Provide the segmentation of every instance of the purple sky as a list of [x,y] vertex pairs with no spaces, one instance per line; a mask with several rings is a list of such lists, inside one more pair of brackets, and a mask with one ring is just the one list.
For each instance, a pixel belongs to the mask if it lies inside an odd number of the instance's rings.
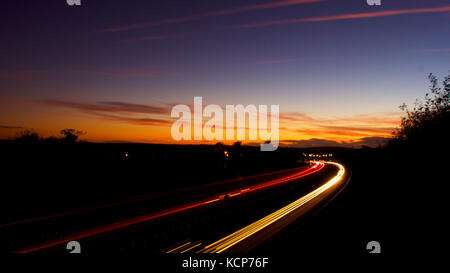
[[398,107],[403,102],[410,104],[427,91],[427,74],[432,72],[441,78],[450,70],[450,2],[442,0],[382,0],[382,6],[368,6],[365,0],[277,0],[257,1],[217,0],[105,1],[81,0],[81,6],[68,6],[65,0],[40,1],[2,0],[1,14],[0,77],[0,137],[8,138],[23,128],[33,128],[45,135],[55,135],[61,128],[74,127],[87,132],[86,138],[95,141],[115,141],[170,142],[170,106],[180,103],[191,104],[194,96],[203,96],[204,104],[279,104],[281,113],[281,139],[293,142],[306,140],[351,141],[360,142],[366,138],[387,136],[398,122],[400,114]]

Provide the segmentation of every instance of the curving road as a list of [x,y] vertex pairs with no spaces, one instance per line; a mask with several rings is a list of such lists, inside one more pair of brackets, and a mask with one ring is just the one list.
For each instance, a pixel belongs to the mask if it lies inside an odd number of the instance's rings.
[[[324,197],[323,195],[330,195],[335,192],[338,191],[345,182],[343,178],[345,173],[345,169],[341,164],[332,162],[327,162],[325,163],[337,166],[339,169],[336,175],[331,179],[321,186],[293,202],[286,206],[247,226],[215,242],[208,245],[202,249],[198,250],[197,253],[220,253],[226,251],[235,247],[233,251],[239,251],[235,246],[245,243],[245,240],[248,240],[265,230],[266,233],[270,232],[270,228],[277,222],[287,220],[288,216],[301,213],[305,213],[313,207],[317,205],[322,201]],[[244,251],[245,247],[238,248]],[[288,224],[288,220],[283,224]]]
[[[60,249],[64,247],[66,243],[70,241],[94,238],[99,235],[117,233],[122,230],[158,219],[162,221],[169,216],[190,211],[196,208],[209,207],[219,203],[227,204],[237,198],[241,198],[247,196],[252,196],[259,192],[276,187],[277,188],[282,185],[286,185],[303,177],[309,176],[322,170],[326,164],[319,162],[314,162],[306,168],[297,168],[293,169],[288,172],[279,172],[259,175],[250,179],[247,184],[245,179],[238,184],[246,186],[230,190],[216,194],[198,201],[177,206],[161,211],[149,213],[135,217],[106,224],[97,227],[85,229],[81,231],[47,240],[14,250],[14,252],[21,253],[28,253],[54,249],[56,248]],[[184,248],[183,251],[187,251],[195,248],[201,245],[201,243],[190,243],[188,249]],[[237,181],[231,181],[219,186],[226,188]],[[30,225],[40,221],[24,221],[24,223]],[[243,238],[241,234],[238,238]],[[220,249],[225,248],[222,245]],[[56,216],[51,218],[58,218]],[[253,183],[251,179],[254,179]]]

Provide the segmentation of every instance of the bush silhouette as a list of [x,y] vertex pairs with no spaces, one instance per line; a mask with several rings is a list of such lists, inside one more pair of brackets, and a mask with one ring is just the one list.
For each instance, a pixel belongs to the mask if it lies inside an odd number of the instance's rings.
[[62,140],[67,143],[74,143],[78,141],[79,136],[85,134],[83,131],[75,130],[77,129],[69,129],[67,128],[60,131],[60,132],[63,136]]
[[424,101],[416,100],[414,107],[410,110],[406,104],[401,105],[400,109],[406,113],[406,116],[402,118],[400,127],[394,133],[394,137],[390,144],[393,145],[401,145],[412,146],[416,149],[444,147],[449,138],[448,128],[450,119],[450,76],[446,76],[441,87],[439,87],[437,77],[429,73],[430,87],[431,94],[427,93]]
[[41,138],[38,133],[32,130],[25,130],[21,132],[20,132],[16,138],[14,140],[15,142],[23,144],[31,144],[39,142],[41,139]]

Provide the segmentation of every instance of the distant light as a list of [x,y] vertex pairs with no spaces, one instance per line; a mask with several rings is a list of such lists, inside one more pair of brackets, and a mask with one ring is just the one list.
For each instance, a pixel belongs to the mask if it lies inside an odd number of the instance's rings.
[[124,156],[127,157],[130,155],[127,153],[125,153]]

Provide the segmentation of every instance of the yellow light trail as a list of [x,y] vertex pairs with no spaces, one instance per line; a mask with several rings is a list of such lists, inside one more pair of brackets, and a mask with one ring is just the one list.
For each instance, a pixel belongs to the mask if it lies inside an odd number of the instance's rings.
[[184,247],[185,246],[192,244],[190,243],[192,242],[189,242],[185,243],[173,249],[166,252],[167,253],[171,253],[176,251]]
[[326,162],[324,163],[335,165],[339,168],[337,175],[318,188],[295,201],[284,207],[259,220],[217,241],[209,245],[197,252],[198,253],[220,253],[233,246],[256,233],[266,227],[279,220],[320,195],[333,186],[338,184],[342,179],[345,172],[345,168],[341,164],[333,162]]
[[200,243],[202,242],[200,242],[196,244],[180,252],[180,253],[184,253],[202,244]]

